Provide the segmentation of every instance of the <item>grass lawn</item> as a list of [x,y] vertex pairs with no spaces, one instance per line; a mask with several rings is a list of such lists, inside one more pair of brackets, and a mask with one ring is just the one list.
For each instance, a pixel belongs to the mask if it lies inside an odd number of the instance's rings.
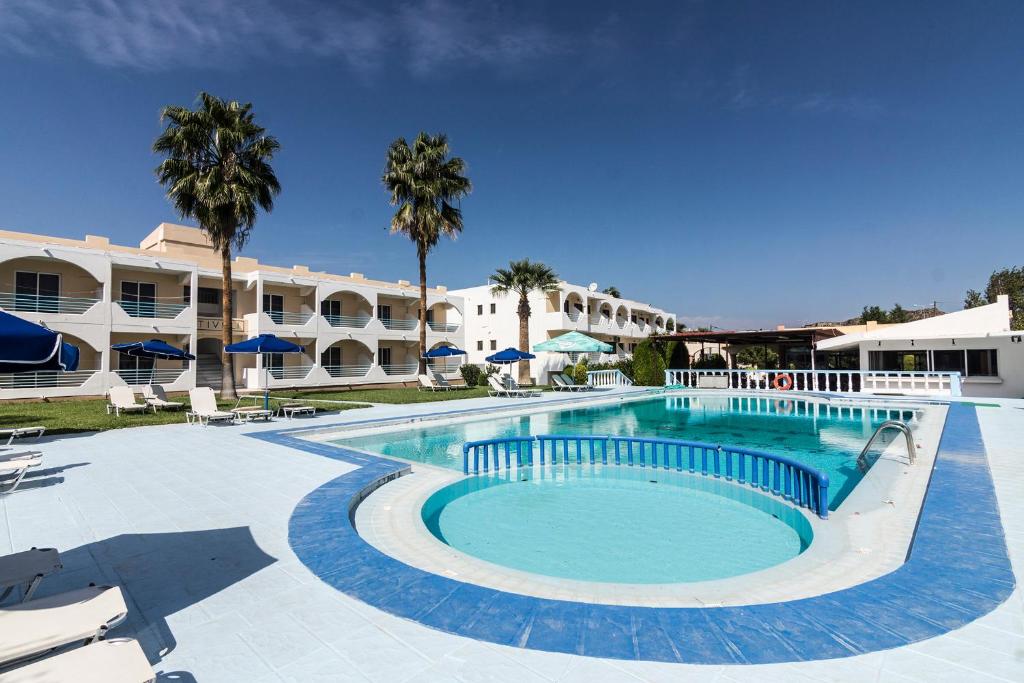
[[275,390],[272,395],[299,398],[320,399],[336,401],[350,401],[375,403],[406,404],[486,397],[488,393],[488,387],[476,387],[446,391],[420,391],[415,387],[397,387],[395,388],[342,390],[332,391],[321,391]]
[[[20,402],[0,401],[0,428],[26,427],[40,425],[45,426],[48,434],[53,434],[98,431],[131,427],[185,422],[184,409],[174,411],[162,410],[154,414],[151,410],[144,413],[123,413],[120,417],[106,414],[106,399],[85,399],[42,402]],[[368,406],[355,404],[319,406],[319,410],[344,410]],[[236,406],[233,400],[218,404],[226,410]],[[173,399],[188,404],[187,397]],[[277,402],[271,400],[271,408],[276,407]],[[242,405],[251,405],[249,400]]]

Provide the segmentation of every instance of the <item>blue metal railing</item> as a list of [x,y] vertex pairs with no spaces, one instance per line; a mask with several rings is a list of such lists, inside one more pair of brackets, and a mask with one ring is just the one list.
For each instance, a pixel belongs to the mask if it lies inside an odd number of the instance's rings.
[[738,447],[682,440],[619,436],[571,435],[539,435],[535,437],[511,437],[465,443],[463,447],[463,469],[465,474],[478,474],[500,469],[502,451],[506,469],[510,469],[514,452],[517,467],[534,465],[533,443],[538,442],[538,465],[594,464],[659,468],[724,479],[753,487],[810,510],[824,519],[828,516],[828,476],[822,472],[784,456]]

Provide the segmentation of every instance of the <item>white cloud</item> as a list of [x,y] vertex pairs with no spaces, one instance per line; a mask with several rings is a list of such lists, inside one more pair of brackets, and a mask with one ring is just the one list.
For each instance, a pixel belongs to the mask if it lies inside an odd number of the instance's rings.
[[321,4],[306,0],[287,2],[275,0],[135,0],[0,0],[0,50],[30,56],[52,56],[67,48],[100,65],[158,71],[182,67],[230,67],[246,61],[302,57],[339,58],[358,71],[372,71],[388,59],[403,60],[411,72],[422,76],[448,64],[461,67],[486,66],[512,68],[562,50],[566,42],[540,25],[508,16],[501,5],[480,2],[457,6],[450,0],[415,0],[386,11],[373,4],[358,5],[341,2]]

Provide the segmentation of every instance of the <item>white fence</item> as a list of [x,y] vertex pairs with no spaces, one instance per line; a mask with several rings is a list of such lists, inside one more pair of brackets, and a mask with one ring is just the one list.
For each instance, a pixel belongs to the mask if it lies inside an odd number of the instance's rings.
[[958,372],[903,372],[840,370],[789,370],[781,369],[751,370],[722,369],[718,370],[665,370],[665,386],[679,386],[688,388],[741,389],[748,390],[775,391],[789,389],[814,392],[845,393],[961,396],[961,378]]
[[621,372],[617,370],[606,370],[590,371],[587,373],[588,377],[588,384],[597,387],[632,386],[634,382]]

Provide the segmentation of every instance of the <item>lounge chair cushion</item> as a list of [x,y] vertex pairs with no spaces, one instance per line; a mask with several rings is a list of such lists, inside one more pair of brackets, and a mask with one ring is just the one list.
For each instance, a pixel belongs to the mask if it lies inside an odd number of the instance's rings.
[[149,683],[157,678],[138,642],[127,638],[117,638],[97,642],[20,667],[0,676],[0,683],[118,683]]

